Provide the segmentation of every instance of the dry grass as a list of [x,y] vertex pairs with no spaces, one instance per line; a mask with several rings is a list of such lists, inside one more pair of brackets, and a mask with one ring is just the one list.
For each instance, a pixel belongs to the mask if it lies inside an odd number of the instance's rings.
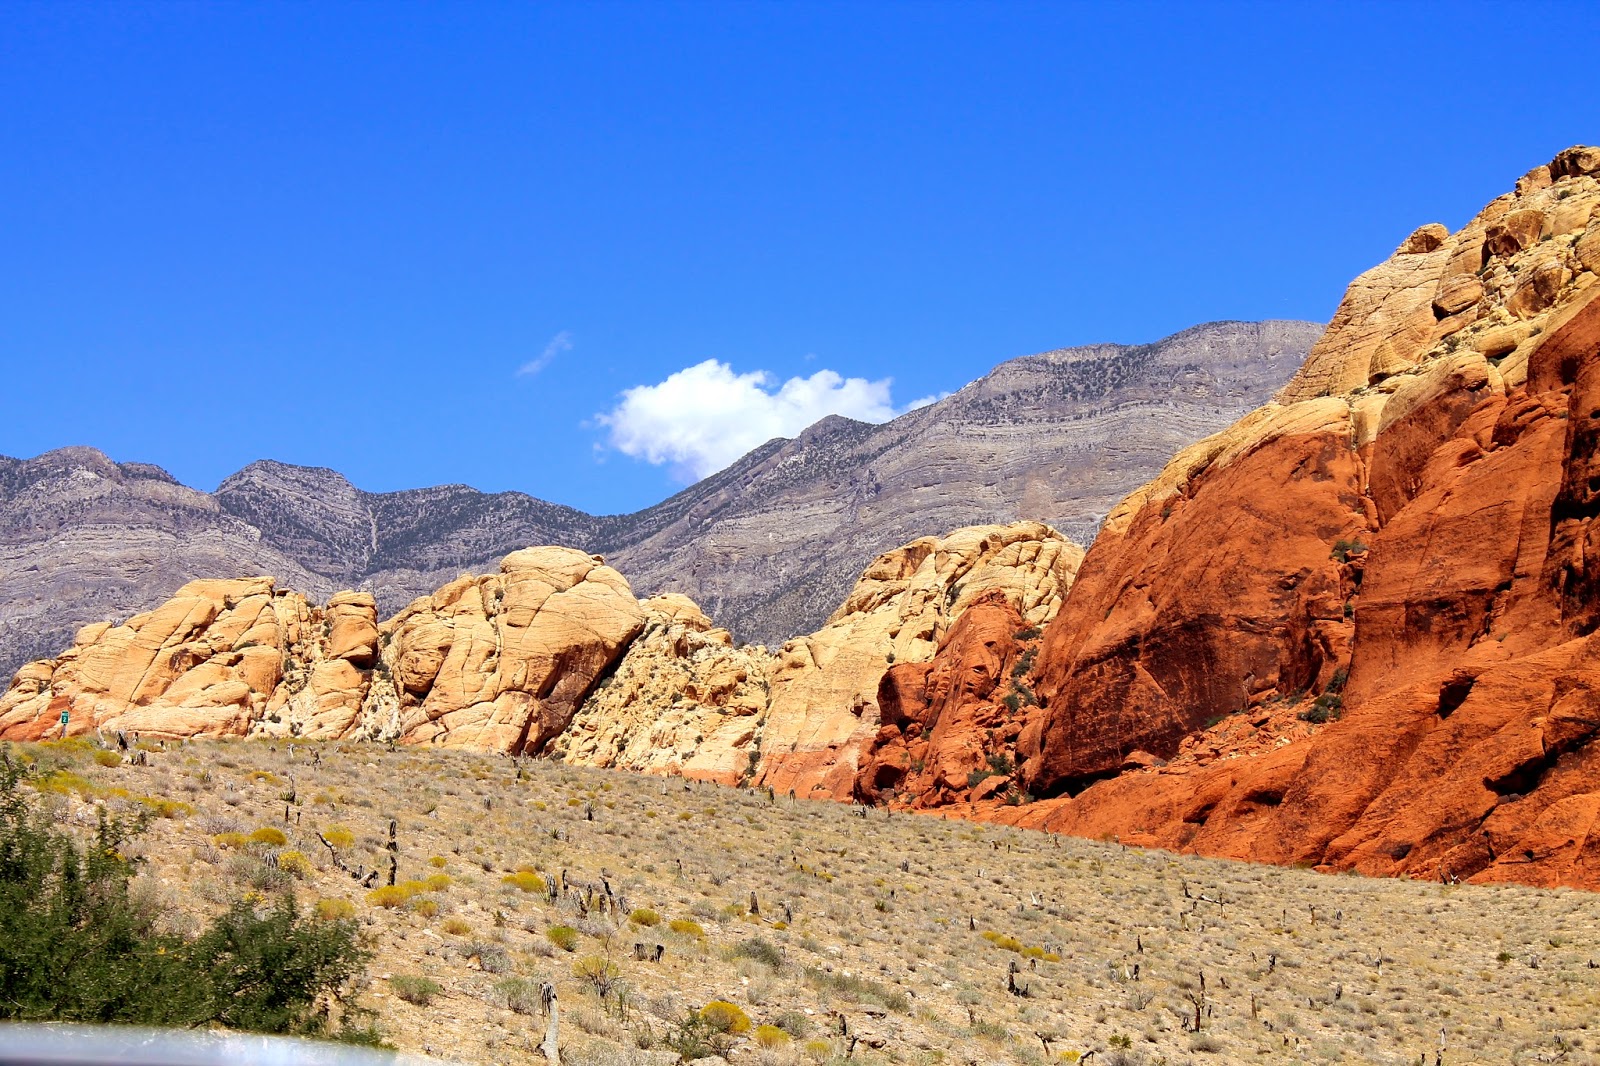
[[[92,803],[137,804],[151,796],[192,805],[193,813],[157,818],[136,845],[150,863],[142,882],[170,896],[174,925],[192,921],[242,892],[294,891],[325,909],[355,908],[377,953],[362,999],[398,1046],[467,1062],[539,1061],[538,983],[554,982],[561,1000],[566,1063],[677,1062],[685,1017],[717,1001],[733,1005],[747,1021],[707,1036],[735,1060],[777,1066],[837,1060],[865,1063],[1072,1062],[1093,1050],[1093,1063],[1357,1062],[1430,1064],[1444,1034],[1443,1062],[1589,1062],[1600,1035],[1600,899],[1590,894],[1373,880],[1181,857],[992,826],[769,798],[760,793],[454,752],[341,745],[285,747],[254,741],[197,743],[149,754],[149,766],[103,765],[89,752],[49,752],[64,766],[40,798],[65,824],[92,825]],[[350,869],[389,874],[389,819],[397,821],[397,890],[377,898],[335,865],[319,831]],[[550,901],[548,884],[612,889],[617,905],[584,909],[571,889]],[[577,935],[572,954],[556,948],[548,932],[565,926]],[[288,780],[304,802],[283,813]]]

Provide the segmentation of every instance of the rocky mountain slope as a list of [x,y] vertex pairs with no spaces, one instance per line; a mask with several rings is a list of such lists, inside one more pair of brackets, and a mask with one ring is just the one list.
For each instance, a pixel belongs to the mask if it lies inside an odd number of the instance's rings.
[[1351,286],[1333,322],[1279,399],[1183,452],[1112,513],[1036,652],[991,626],[992,641],[975,643],[976,610],[954,628],[922,679],[896,667],[879,699],[907,729],[883,738],[857,781],[861,796],[927,805],[981,803],[985,796],[944,778],[903,797],[901,766],[923,736],[972,736],[946,723],[995,716],[995,688],[978,682],[1028,653],[1016,684],[1035,705],[1014,742],[1016,786],[1046,800],[987,812],[1006,821],[1218,855],[1380,874],[1600,886],[1600,494],[1600,148],[1572,148],[1528,174],[1457,233],[1426,225]]
[[1155,473],[1171,453],[1260,404],[1298,368],[1320,328],[1306,322],[1204,324],[1151,345],[1067,349],[1009,361],[950,397],[881,426],[827,418],[795,439],[771,441],[720,473],[639,514],[598,517],[515,493],[486,494],[458,485],[380,494],[361,492],[335,471],[260,461],[231,476],[212,495],[185,488],[156,467],[111,461],[91,448],[70,448],[27,460],[0,458],[0,675],[64,647],[78,626],[149,610],[190,580],[265,573],[318,600],[346,588],[371,592],[385,615],[463,574],[491,569],[499,558],[531,544],[564,544],[605,555],[642,593],[686,593],[740,639],[773,645],[819,627],[869,559],[919,536],[967,525],[1033,519],[1087,540],[1120,496]]
[[[28,665],[0,703],[0,738],[36,739],[70,709],[74,729],[152,727],[166,735],[238,732],[395,739],[485,750],[557,753],[574,762],[757,783],[774,791],[950,811],[1031,827],[1230,857],[1390,875],[1600,888],[1600,480],[1600,148],[1572,148],[1528,174],[1457,233],[1425,225],[1351,286],[1333,322],[1277,398],[1186,449],[1113,509],[1087,556],[1037,522],[976,528],[910,542],[875,559],[826,626],[771,653],[743,648],[682,596],[639,602],[617,572],[575,549],[533,549],[507,557],[498,576],[460,578],[380,626],[371,596],[347,592],[318,609],[259,580],[189,586],[178,599],[121,627],[88,626],[63,657]],[[851,425],[822,425],[817,433],[845,441]],[[746,462],[772,462],[785,444]]]
[[1082,558],[1082,550],[1039,522],[964,528],[942,538],[922,538],[877,558],[821,631],[787,643],[776,655],[758,646],[739,648],[685,596],[662,596],[639,602],[620,573],[584,552],[562,547],[527,548],[504,558],[497,574],[459,577],[380,624],[371,594],[340,592],[321,607],[265,577],[192,581],[160,607],[117,624],[86,625],[62,655],[24,665],[0,701],[0,740],[39,740],[64,735],[136,733],[149,739],[261,735],[310,739],[373,740],[511,754],[551,754],[572,763],[692,776],[731,784],[748,780],[809,794],[849,796],[860,747],[877,732],[876,691],[887,662],[929,660],[942,634],[976,601],[997,601],[1038,625],[1054,616]]

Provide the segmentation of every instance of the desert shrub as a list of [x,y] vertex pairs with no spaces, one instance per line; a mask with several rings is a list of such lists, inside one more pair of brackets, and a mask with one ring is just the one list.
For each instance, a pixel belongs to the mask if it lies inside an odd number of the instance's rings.
[[434,997],[443,991],[442,986],[431,979],[423,976],[403,975],[394,975],[389,982],[396,995],[407,1002],[421,1006],[428,1006]]
[[642,927],[655,927],[661,923],[661,915],[653,909],[640,907],[633,910],[629,917],[630,923]]
[[712,1001],[700,1009],[699,1016],[716,1032],[730,1034],[743,1034],[750,1030],[751,1022],[746,1012],[736,1005],[726,1001]]
[[244,847],[248,843],[248,839],[243,833],[230,831],[214,834],[211,840],[216,847],[235,849]]
[[440,905],[436,900],[425,898],[413,898],[409,904],[409,909],[420,916],[430,918],[437,916],[440,911]]
[[126,855],[128,841],[145,823],[102,814],[94,837],[83,847],[31,809],[22,793],[23,767],[0,766],[0,1017],[19,1020],[50,1020],[194,1027],[212,1023],[251,1031],[312,1033],[324,1025],[314,1006],[320,997],[336,998],[366,960],[354,923],[305,921],[290,895],[261,912],[245,900],[234,903],[192,939],[159,930],[156,910],[140,905],[129,890],[137,862]]
[[63,795],[74,794],[89,796],[94,794],[95,786],[80,774],[64,769],[57,769],[34,779],[34,787],[40,792]]
[[433,874],[423,880],[426,890],[432,892],[442,891],[450,886],[453,882],[453,878],[446,874]]
[[833,1045],[826,1039],[817,1038],[809,1040],[802,1046],[806,1055],[815,1062],[824,1063],[833,1057]]
[[122,761],[121,757],[117,752],[106,750],[96,750],[93,755],[93,759],[95,763],[103,767],[108,767],[120,765]]
[[483,972],[494,974],[504,973],[514,968],[510,954],[501,944],[491,941],[474,940],[466,942],[457,950],[466,958],[476,957]]
[[315,914],[320,920],[333,921],[353,919],[356,913],[354,905],[347,900],[339,898],[325,898],[318,901],[313,909]]
[[980,934],[984,939],[1004,950],[1020,953],[1024,952],[1024,946],[1021,941],[1012,936],[989,930]]
[[757,1025],[752,1035],[757,1045],[765,1049],[776,1049],[786,1046],[792,1038],[784,1029],[772,1024]]
[[546,938],[554,945],[564,951],[570,952],[575,951],[579,941],[579,933],[574,927],[562,925],[548,927],[545,932]]
[[807,967],[804,973],[805,980],[814,987],[830,990],[862,1000],[874,1001],[893,1011],[900,1013],[910,1013],[911,1006],[908,996],[902,991],[859,976],[833,972]]
[[313,868],[310,859],[299,851],[292,850],[280,853],[278,857],[279,868],[289,875],[303,880],[310,875]]
[[291,875],[275,864],[253,856],[237,856],[230,860],[227,868],[232,875],[240,881],[261,892],[273,892],[288,887],[292,881]]
[[1298,715],[1300,719],[1312,724],[1324,724],[1329,721],[1339,719],[1342,715],[1342,696],[1333,691],[1326,691],[1317,697],[1312,706]]
[[524,978],[512,977],[497,982],[494,987],[497,998],[509,1009],[519,1014],[533,1015],[540,1009],[541,1005],[538,983]]
[[1357,539],[1339,538],[1334,544],[1329,556],[1336,561],[1342,563],[1346,562],[1352,555],[1359,555],[1367,551],[1367,546]]
[[253,831],[248,838],[250,842],[268,845],[275,847],[281,847],[287,844],[287,837],[281,830],[275,827],[262,827]]
[[528,893],[541,893],[545,891],[547,886],[545,880],[535,872],[527,870],[521,870],[502,877],[502,883]]
[[155,816],[160,818],[175,819],[184,818],[194,813],[194,807],[186,802],[150,796],[139,797],[139,802]]
[[712,1056],[719,1056],[730,1050],[735,1042],[729,1035],[716,1029],[697,1012],[691,1011],[665,1036],[663,1045],[679,1055],[681,1061],[690,1062]]
[[621,975],[619,967],[614,963],[600,956],[586,956],[573,964],[573,975],[589,985],[602,1000],[607,999],[615,988]]
[[443,856],[439,855],[435,855],[430,857],[428,861],[430,866],[441,869],[448,865],[448,860]]
[[471,932],[471,927],[469,923],[463,919],[457,917],[453,917],[446,920],[443,924],[443,928],[445,932],[452,935],[461,936],[465,935]]
[[387,909],[396,909],[405,905],[410,900],[410,894],[401,886],[381,886],[368,892],[366,896],[367,901],[370,905]]
[[355,839],[351,831],[343,826],[334,825],[329,827],[322,832],[323,839],[336,848],[347,848],[353,846]]
[[697,922],[690,919],[673,919],[668,924],[668,928],[673,932],[697,938],[704,938],[706,930]]
[[780,948],[761,937],[753,937],[735,945],[732,952],[735,957],[748,958],[762,963],[775,970],[781,969],[785,963],[785,956]]

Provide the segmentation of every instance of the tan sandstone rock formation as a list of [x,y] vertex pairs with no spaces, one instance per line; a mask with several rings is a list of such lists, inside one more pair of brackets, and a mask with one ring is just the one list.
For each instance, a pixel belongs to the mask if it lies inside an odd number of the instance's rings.
[[579,704],[642,628],[646,618],[623,576],[596,557],[571,549],[545,546],[512,553],[502,561],[500,575],[460,578],[412,604],[385,625],[391,640],[383,655],[398,695],[393,731],[402,741],[518,753],[538,753],[566,728]]
[[245,734],[262,715],[280,680],[283,661],[302,642],[313,615],[301,596],[277,593],[270,578],[190,582],[161,607],[114,626],[102,623],[84,627],[64,655],[24,666],[0,702],[0,737],[25,740],[62,735],[61,714],[69,715],[65,730],[70,736],[97,730],[124,730],[159,737]]
[[770,708],[762,740],[758,783],[798,795],[843,799],[852,796],[863,749],[876,737],[880,723],[877,699],[880,680],[891,664],[925,662],[932,657],[942,636],[984,592],[996,592],[1030,625],[1043,625],[1053,618],[1082,561],[1082,549],[1042,523],[1024,522],[1003,526],[967,527],[942,538],[925,537],[881,556],[869,566],[845,602],[820,631],[784,644],[772,673]]
[[553,744],[550,752],[572,763],[688,777],[733,785],[750,776],[766,714],[773,656],[760,646],[736,648],[727,630],[716,628],[691,600],[678,594],[644,600],[645,629],[632,643],[614,674],[602,680],[563,734]]
[[413,604],[380,628],[372,595],[347,591],[317,609],[297,594],[278,592],[271,578],[192,582],[160,608],[119,625],[87,626],[64,655],[24,666],[0,703],[0,739],[31,739],[60,734],[60,713],[69,713],[69,733],[121,729],[158,737],[264,734],[313,738],[364,737],[512,752],[537,752],[566,727],[574,711],[642,627],[645,616],[621,575],[585,552],[546,546],[508,555],[497,575],[461,578]]
[[734,782],[750,779],[760,753],[777,744],[770,784],[806,788],[826,777],[835,795],[849,795],[857,749],[829,739],[849,740],[865,720],[868,738],[876,724],[875,692],[888,662],[923,662],[933,654],[939,634],[987,589],[1037,625],[1053,617],[1082,553],[1041,523],[962,529],[944,539],[924,538],[877,559],[823,632],[787,645],[781,661],[761,647],[739,648],[686,597],[666,594],[640,604],[621,575],[592,555],[561,547],[530,548],[505,557],[498,574],[460,577],[380,625],[370,593],[340,592],[321,608],[275,588],[271,578],[192,583],[159,609],[119,625],[88,626],[63,656],[26,665],[0,702],[0,739],[31,739],[58,734],[64,709],[73,733],[118,728],[163,737],[259,734],[312,739],[373,739],[523,754],[554,754],[579,763]]

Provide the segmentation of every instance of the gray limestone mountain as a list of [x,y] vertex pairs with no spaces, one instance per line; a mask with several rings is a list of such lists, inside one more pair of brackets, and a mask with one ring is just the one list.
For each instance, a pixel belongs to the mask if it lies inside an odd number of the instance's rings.
[[513,492],[486,495],[461,484],[378,494],[360,491],[335,471],[262,461],[240,470],[210,494],[186,487],[155,466],[113,462],[92,448],[66,448],[26,460],[0,458],[0,673],[61,649],[77,627],[150,609],[192,578],[264,574],[318,599],[348,587],[371,590],[385,616],[464,572],[492,569],[497,559],[529,544],[563,544],[606,555],[641,595],[682,592],[742,640],[774,644],[820,626],[870,559],[918,536],[975,524],[1041,520],[1086,543],[1123,494],[1150,479],[1174,452],[1264,403],[1296,371],[1323,328],[1311,322],[1206,323],[1149,345],[1095,345],[1013,359],[941,401],[877,426],[829,416],[791,440],[777,438],[662,503],[630,515],[596,516]]

